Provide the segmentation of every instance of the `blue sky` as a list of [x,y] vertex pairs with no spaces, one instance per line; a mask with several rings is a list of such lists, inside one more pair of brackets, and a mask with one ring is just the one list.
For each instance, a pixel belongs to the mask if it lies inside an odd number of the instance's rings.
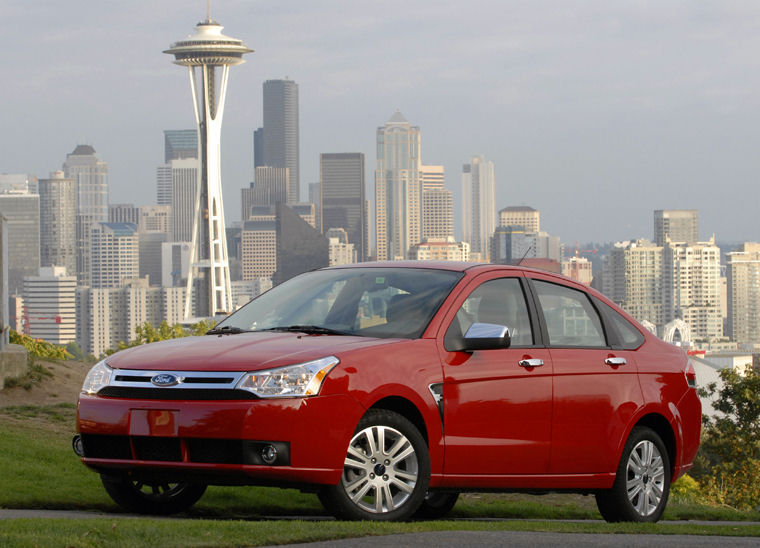
[[[222,140],[222,167],[227,220],[238,220],[239,189],[252,179],[252,131],[261,124],[261,83],[266,79],[290,77],[300,84],[301,184],[319,180],[319,152],[365,152],[368,196],[374,193],[375,131],[398,107],[422,132],[423,162],[446,165],[446,185],[459,197],[461,165],[481,153],[494,162],[497,181],[497,207],[528,204],[542,211],[542,227],[566,242],[652,237],[652,209],[699,208],[701,237],[716,233],[719,240],[760,240],[757,186],[760,178],[760,6],[757,2],[496,0],[448,1],[347,0],[297,1],[219,0],[212,2],[212,17],[225,26],[225,33],[245,41],[255,52],[231,73]],[[161,51],[189,33],[206,12],[203,0],[120,1],[0,0],[0,62],[3,72],[0,108],[0,173],[28,172],[43,177],[60,166],[77,143],[90,143],[109,164],[111,201],[145,204],[155,201],[155,168],[162,160],[163,130],[195,127],[187,74]]]

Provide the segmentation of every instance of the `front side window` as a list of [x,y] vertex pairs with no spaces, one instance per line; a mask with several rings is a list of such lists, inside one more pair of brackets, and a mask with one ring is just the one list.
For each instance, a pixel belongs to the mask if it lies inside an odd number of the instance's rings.
[[557,284],[536,280],[532,280],[542,309],[548,333],[550,346],[559,347],[606,347],[606,341],[600,318],[586,294],[581,291]]
[[519,278],[501,278],[484,282],[469,295],[458,311],[446,335],[446,347],[451,347],[455,339],[464,335],[473,323],[485,323],[506,326],[509,330],[511,341],[510,346],[531,346],[534,342],[529,313]]
[[463,275],[459,272],[442,270],[409,268],[346,268],[315,271],[297,276],[261,295],[220,323],[216,329],[228,328],[249,331],[263,331],[306,326],[322,328],[342,334],[386,338],[419,338],[443,301]]

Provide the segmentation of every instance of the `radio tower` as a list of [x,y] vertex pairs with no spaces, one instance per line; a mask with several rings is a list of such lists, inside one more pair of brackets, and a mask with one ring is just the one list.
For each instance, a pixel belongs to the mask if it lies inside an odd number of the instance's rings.
[[[186,320],[192,316],[209,317],[232,312],[231,289],[223,209],[220,169],[220,145],[221,129],[228,77],[229,66],[245,63],[242,55],[253,52],[240,40],[226,36],[221,32],[223,28],[218,22],[212,20],[208,8],[206,19],[197,24],[194,34],[174,43],[164,52],[175,56],[174,63],[188,67],[195,114],[198,130],[199,167],[189,271],[184,314]],[[192,310],[193,288],[197,299],[195,315]]]

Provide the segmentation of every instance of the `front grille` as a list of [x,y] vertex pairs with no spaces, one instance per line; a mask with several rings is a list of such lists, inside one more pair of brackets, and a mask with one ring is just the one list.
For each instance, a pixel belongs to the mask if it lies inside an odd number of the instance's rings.
[[[259,399],[252,392],[236,389],[237,384],[246,373],[225,371],[171,371],[114,369],[112,379],[109,384],[98,392],[99,396],[157,400],[244,400]],[[164,378],[171,377],[169,385],[153,384],[155,377]]]
[[140,387],[125,387],[112,385],[104,388],[98,392],[98,396],[155,400],[245,400],[260,399],[254,394],[245,390],[225,389],[211,389],[207,388],[203,389],[191,388],[177,389],[173,387],[154,388]]
[[[290,444],[286,442],[278,442],[201,438],[180,438],[137,436],[120,436],[89,434],[82,434],[82,438],[85,458],[171,462],[180,462],[210,464],[245,464],[262,465],[261,453],[266,445],[275,445],[279,456],[275,465],[281,466],[290,464]],[[183,457],[183,446],[185,449],[186,461]]]

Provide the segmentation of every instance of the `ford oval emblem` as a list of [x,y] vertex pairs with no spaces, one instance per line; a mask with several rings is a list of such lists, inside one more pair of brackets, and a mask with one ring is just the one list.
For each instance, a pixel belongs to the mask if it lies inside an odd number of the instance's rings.
[[181,381],[178,377],[172,374],[162,373],[156,375],[152,377],[151,381],[155,386],[165,387],[177,385]]

